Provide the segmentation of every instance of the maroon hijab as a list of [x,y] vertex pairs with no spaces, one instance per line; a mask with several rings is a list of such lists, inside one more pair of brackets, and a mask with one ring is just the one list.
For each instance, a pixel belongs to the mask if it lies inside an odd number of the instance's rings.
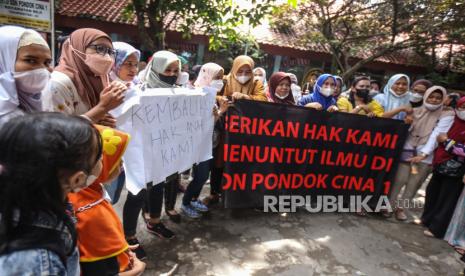
[[290,90],[288,95],[285,99],[281,99],[276,96],[276,90],[280,82],[286,79],[290,82],[288,83],[291,84],[291,80],[288,74],[287,74],[283,72],[277,72],[271,75],[269,82],[269,91],[270,97],[272,102],[285,104],[294,105],[295,105],[294,98],[291,90]]
[[[459,143],[465,143],[465,121],[456,116],[455,115],[455,119],[450,129],[447,134],[448,138],[454,140]],[[453,155],[446,151],[443,145],[439,145],[439,146],[435,152],[433,162],[434,165],[437,165],[453,158]],[[457,102],[457,108],[465,104],[465,97],[463,97]]]
[[95,107],[99,101],[100,94],[104,87],[104,83],[108,84],[108,80],[94,75],[87,65],[83,61],[83,57],[74,51],[73,48],[78,51],[84,53],[87,47],[96,40],[103,37],[108,39],[112,43],[111,38],[105,33],[99,30],[90,28],[82,28],[73,32],[67,40],[63,43],[59,64],[55,69],[55,70],[66,74],[73,82],[82,101],[90,108]]

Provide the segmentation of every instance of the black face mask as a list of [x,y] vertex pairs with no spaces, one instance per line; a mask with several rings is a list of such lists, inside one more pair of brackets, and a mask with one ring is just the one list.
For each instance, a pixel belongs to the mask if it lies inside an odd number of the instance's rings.
[[177,77],[178,76],[166,76],[162,74],[159,74],[159,76],[160,80],[168,84],[173,85],[176,83]]
[[410,101],[410,103],[413,109],[414,108],[422,106],[423,102],[424,101],[422,101],[415,103]]
[[370,91],[367,89],[356,89],[356,93],[355,93],[357,97],[364,98],[364,99],[368,96]]

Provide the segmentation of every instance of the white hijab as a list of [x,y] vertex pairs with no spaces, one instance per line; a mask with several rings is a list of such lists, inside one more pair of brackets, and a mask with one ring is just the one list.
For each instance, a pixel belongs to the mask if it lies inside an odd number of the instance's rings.
[[[405,78],[407,82],[407,87],[410,87],[410,80],[408,76],[404,74],[396,74],[391,77],[385,87],[384,86],[383,94],[379,94],[373,99],[377,101],[384,107],[385,113],[399,107],[409,104],[410,96],[410,92],[407,92],[401,95],[397,95],[392,91],[392,87],[400,78]],[[405,112],[401,112],[392,118],[394,119],[403,120],[406,115]]]
[[[44,39],[36,31],[15,26],[4,26],[0,28],[0,117],[18,109],[20,102],[18,92],[15,81],[13,73],[14,73],[17,54],[19,48],[25,46],[32,44],[39,44],[48,46]],[[29,99],[32,101],[38,101],[40,104],[40,97],[37,99]],[[30,95],[26,95],[25,97],[30,97]]]

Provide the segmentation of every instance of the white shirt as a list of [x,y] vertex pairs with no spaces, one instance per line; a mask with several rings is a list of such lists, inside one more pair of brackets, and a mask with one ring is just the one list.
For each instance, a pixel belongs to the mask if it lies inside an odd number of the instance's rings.
[[78,94],[77,89],[71,79],[65,74],[61,72],[55,71],[51,75],[51,79],[49,84],[47,88],[42,92],[42,102],[44,111],[59,112],[68,114],[73,115],[81,115],[85,113],[90,109],[82,100]]
[[[417,146],[416,151],[417,151],[417,155],[422,153],[428,156],[422,161],[423,163],[432,164],[433,156],[434,151],[438,145],[437,140],[438,135],[442,133],[447,133],[452,125],[454,120],[454,116],[453,115],[449,116],[445,116],[440,119],[437,123],[429,137],[426,144]],[[407,141],[403,149],[410,150],[414,150],[413,146]]]

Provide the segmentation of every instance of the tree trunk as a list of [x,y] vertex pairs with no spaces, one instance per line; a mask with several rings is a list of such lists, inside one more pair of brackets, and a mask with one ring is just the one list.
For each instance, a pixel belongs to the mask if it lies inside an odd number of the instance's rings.
[[[155,17],[154,15],[157,11],[152,7],[146,8],[146,1],[132,1],[134,9],[137,19],[137,27],[139,32],[139,36],[143,46],[148,49],[152,51],[163,50],[165,49],[165,32],[163,26],[163,22],[159,22],[154,19]],[[147,20],[149,25],[150,26],[146,27]],[[147,11],[149,10],[153,10],[153,13]]]

